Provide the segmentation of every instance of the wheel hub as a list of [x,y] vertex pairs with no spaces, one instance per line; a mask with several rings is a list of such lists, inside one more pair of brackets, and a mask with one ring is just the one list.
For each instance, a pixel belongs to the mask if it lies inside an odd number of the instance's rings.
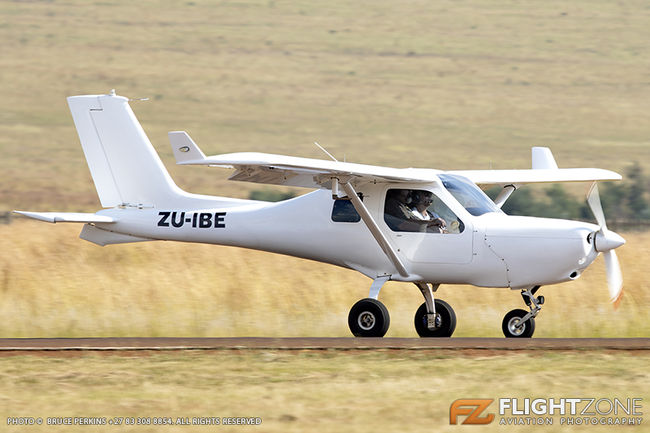
[[509,320],[508,324],[508,328],[512,334],[513,335],[517,336],[523,334],[523,333],[525,329],[525,323],[521,323],[521,318],[517,317],[514,317]]
[[428,329],[433,330],[440,328],[442,325],[442,319],[440,314],[436,313],[437,314],[427,313],[426,317],[425,318],[425,323]]
[[360,328],[367,331],[367,330],[371,330],[374,326],[376,321],[375,315],[371,312],[367,311],[365,311],[360,314],[359,313],[358,319],[357,321]]

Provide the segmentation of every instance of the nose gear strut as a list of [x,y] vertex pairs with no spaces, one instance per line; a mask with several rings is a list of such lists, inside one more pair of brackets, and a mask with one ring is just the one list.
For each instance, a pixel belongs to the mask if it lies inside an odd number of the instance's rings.
[[542,287],[538,285],[533,287],[522,290],[521,295],[525,303],[531,311],[527,312],[522,309],[516,309],[509,312],[505,315],[502,324],[502,330],[505,336],[509,338],[530,338],[534,334],[535,324],[534,318],[538,315],[545,300],[543,296],[535,297],[536,292]]

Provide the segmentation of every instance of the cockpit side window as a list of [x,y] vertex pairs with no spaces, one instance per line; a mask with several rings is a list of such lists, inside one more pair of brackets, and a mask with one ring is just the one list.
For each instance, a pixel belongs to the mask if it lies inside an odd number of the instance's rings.
[[464,229],[464,224],[445,203],[430,191],[407,189],[391,189],[387,192],[384,210],[384,220],[391,230],[398,232],[452,233],[461,233]]
[[[332,221],[336,222],[340,222],[355,223],[361,220],[360,216],[355,209],[352,203],[349,199],[336,199],[333,206],[332,211],[331,217]],[[359,198],[363,199],[362,194]]]

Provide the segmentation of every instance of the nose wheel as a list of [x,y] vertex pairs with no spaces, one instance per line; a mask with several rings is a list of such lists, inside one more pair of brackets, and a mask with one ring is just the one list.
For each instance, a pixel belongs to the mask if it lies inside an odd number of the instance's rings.
[[535,293],[539,290],[540,286],[536,286],[532,288],[522,290],[521,294],[524,301],[530,310],[529,312],[522,309],[516,309],[512,310],[505,315],[502,324],[502,330],[506,338],[531,338],[535,330],[535,318],[540,311],[545,300],[543,296],[534,297]]
[[504,318],[502,324],[502,330],[506,338],[531,338],[535,329],[535,322],[533,317],[526,320],[523,320],[529,313],[522,309],[514,309],[507,313]]

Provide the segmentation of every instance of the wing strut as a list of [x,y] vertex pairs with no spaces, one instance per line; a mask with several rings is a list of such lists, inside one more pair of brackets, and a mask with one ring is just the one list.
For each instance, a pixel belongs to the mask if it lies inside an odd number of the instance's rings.
[[379,245],[386,255],[394,265],[402,277],[407,278],[409,274],[404,265],[397,255],[396,251],[392,246],[387,238],[382,232],[377,224],[357,194],[350,182],[345,182],[342,186],[347,195],[350,199],[355,209],[362,219]]
[[494,203],[501,209],[503,205],[510,196],[517,188],[517,186],[515,185],[510,184],[503,187],[502,191],[499,194],[494,200]]

